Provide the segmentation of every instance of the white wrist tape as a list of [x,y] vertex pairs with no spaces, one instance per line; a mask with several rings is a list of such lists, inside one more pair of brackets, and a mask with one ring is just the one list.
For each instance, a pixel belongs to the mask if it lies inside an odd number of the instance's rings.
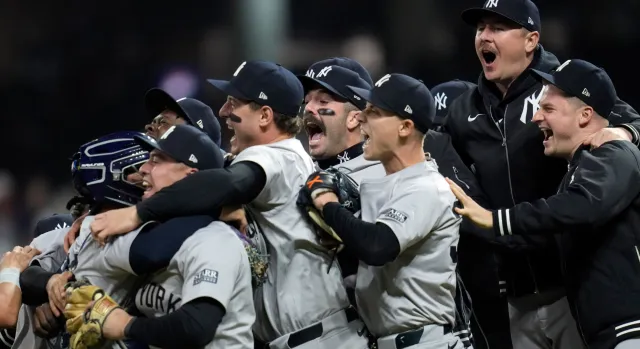
[[20,270],[17,268],[5,268],[0,271],[0,283],[11,283],[20,288],[19,282],[20,276]]

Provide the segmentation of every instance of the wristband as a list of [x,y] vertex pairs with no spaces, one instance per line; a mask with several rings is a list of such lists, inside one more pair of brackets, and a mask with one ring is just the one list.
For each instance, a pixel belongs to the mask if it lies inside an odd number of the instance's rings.
[[5,268],[0,271],[0,283],[11,283],[20,288],[19,279],[20,281],[20,270],[17,268]]
[[136,319],[136,317],[133,317],[126,325],[124,331],[124,337],[126,338],[130,338],[130,331],[133,324]]

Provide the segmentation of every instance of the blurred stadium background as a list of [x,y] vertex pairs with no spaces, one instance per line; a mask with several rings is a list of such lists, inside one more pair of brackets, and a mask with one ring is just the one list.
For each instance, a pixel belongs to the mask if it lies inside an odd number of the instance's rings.
[[[0,100],[5,108],[0,129],[0,147],[3,151],[0,166],[0,251],[28,242],[35,220],[55,212],[64,212],[64,205],[73,194],[69,179],[69,157],[80,144],[106,133],[126,129],[141,129],[148,120],[143,109],[142,97],[149,88],[159,85],[176,97],[190,96],[204,100],[217,112],[224,98],[205,82],[205,78],[228,78],[243,60],[257,58],[276,61],[297,73],[303,73],[311,62],[333,56],[349,56],[359,61],[370,70],[374,80],[386,72],[400,72],[420,78],[429,86],[455,78],[476,81],[481,68],[473,50],[474,30],[460,21],[459,14],[465,7],[482,5],[482,1],[456,0],[224,0],[136,1],[114,0],[103,2],[86,1],[42,2],[3,0],[0,6]],[[542,44],[562,61],[569,58],[582,58],[603,66],[616,84],[620,97],[638,109],[640,105],[638,55],[633,52],[640,44],[640,0],[595,1],[591,0],[537,0],[542,19]]]

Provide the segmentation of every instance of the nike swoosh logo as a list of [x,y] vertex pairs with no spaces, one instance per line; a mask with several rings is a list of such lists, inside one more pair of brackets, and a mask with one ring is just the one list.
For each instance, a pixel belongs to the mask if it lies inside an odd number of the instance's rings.
[[485,114],[478,114],[474,117],[471,117],[471,113],[468,117],[468,121],[471,122],[475,120],[478,116],[483,115]]

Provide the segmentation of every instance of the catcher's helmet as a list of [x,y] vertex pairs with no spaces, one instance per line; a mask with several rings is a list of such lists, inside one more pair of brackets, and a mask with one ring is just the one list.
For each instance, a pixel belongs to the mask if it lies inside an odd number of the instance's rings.
[[107,202],[127,206],[133,205],[140,201],[144,190],[126,179],[128,175],[137,172],[137,167],[149,159],[149,153],[140,147],[133,138],[143,134],[139,132],[125,131],[107,135],[82,145],[77,153],[73,155],[71,168],[72,178],[75,190],[84,198],[89,200],[91,204],[103,203]]

